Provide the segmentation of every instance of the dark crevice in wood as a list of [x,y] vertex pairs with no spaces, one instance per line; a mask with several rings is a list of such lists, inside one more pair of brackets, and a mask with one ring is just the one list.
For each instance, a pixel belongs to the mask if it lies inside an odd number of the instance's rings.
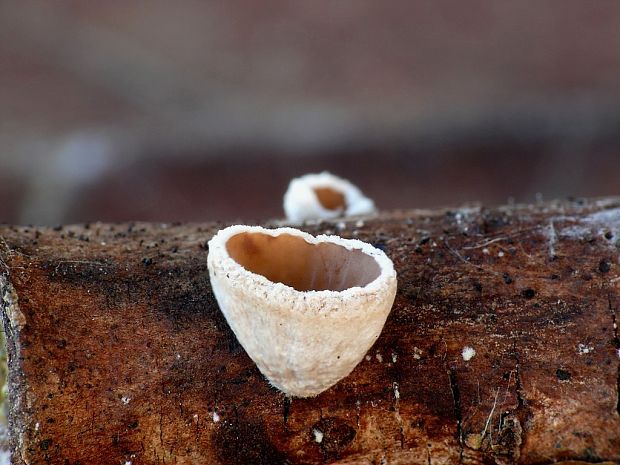
[[618,364],[617,373],[617,400],[616,411],[619,416],[620,416],[620,363]]
[[160,445],[162,446],[162,450],[164,445],[163,436],[163,407],[160,407],[159,416],[159,433]]
[[457,424],[457,437],[459,445],[459,463],[462,464],[463,460],[464,447],[463,443],[462,420],[462,411],[460,391],[459,389],[456,371],[454,368],[449,368],[448,373],[454,408],[454,414]]
[[405,439],[403,423],[402,419],[400,415],[400,402],[399,385],[395,380],[392,384],[393,392],[393,407],[396,419],[399,427],[399,432],[401,450],[405,448]]
[[612,302],[612,298],[610,294],[608,294],[608,302],[610,314],[612,318],[613,337],[613,341],[616,348],[620,348],[620,339],[618,330],[616,312],[613,306]]
[[513,356],[516,363],[515,367],[516,389],[517,403],[517,407],[520,411],[525,405],[525,402],[523,396],[521,374],[521,370],[520,357],[519,352],[517,348],[516,341],[513,341]]
[[288,429],[288,420],[290,412],[291,404],[292,404],[291,397],[287,396],[284,396],[283,407],[283,420],[285,428]]
[[576,455],[578,456],[567,458],[561,461],[552,461],[554,462],[544,461],[538,462],[532,465],[618,465],[620,462],[612,459],[609,460],[605,459],[595,459],[589,458],[582,456]]
[[[608,301],[609,309],[611,316],[612,320],[613,338],[613,344],[617,355],[620,355],[620,339],[618,335],[618,325],[615,308],[613,306],[612,302],[612,298],[610,294],[608,294]],[[618,361],[617,364],[616,392],[616,412],[620,417],[620,361]]]
[[[0,235],[0,250],[1,250],[3,254],[5,254],[9,253],[10,249],[8,245],[4,236]],[[0,257],[0,262],[1,264],[2,262],[8,271],[8,268],[6,264],[5,265],[1,258]]]
[[[521,374],[521,367],[520,354],[517,345],[516,339],[513,343],[513,356],[515,360],[515,389],[517,400],[517,409],[516,416],[522,425],[526,423],[528,415],[526,411],[527,408],[523,393]],[[525,442],[526,428],[522,428],[520,432],[521,438],[517,457],[521,457],[521,451]]]

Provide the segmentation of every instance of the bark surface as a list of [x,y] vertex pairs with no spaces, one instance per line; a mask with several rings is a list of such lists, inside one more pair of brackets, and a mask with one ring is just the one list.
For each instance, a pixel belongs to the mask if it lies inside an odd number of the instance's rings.
[[617,198],[494,208],[469,207],[451,210],[390,212],[371,218],[304,226],[309,233],[333,233],[365,240],[386,251],[396,266],[399,287],[396,301],[379,340],[350,375],[315,399],[289,399],[268,385],[232,334],[211,292],[206,263],[208,238],[223,225],[97,224],[51,228],[0,226],[0,275],[1,301],[9,358],[9,416],[14,464],[116,464],[405,464],[541,464],[571,460],[591,463],[620,462],[620,345],[617,326],[620,315],[620,202]]

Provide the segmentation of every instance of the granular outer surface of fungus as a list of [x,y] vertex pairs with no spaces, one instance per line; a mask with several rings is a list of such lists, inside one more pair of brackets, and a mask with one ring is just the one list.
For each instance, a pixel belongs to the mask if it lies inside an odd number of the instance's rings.
[[374,202],[363,194],[360,189],[347,180],[326,172],[316,174],[308,174],[292,180],[284,197],[284,208],[287,219],[294,223],[301,223],[308,220],[323,219],[331,219],[343,216],[364,215],[371,214],[376,211]]
[[314,396],[329,388],[352,371],[379,336],[394,301],[396,290],[396,275],[391,261],[384,252],[362,241],[343,239],[337,236],[314,236],[292,228],[269,229],[239,225],[223,229],[210,241],[208,263],[212,287],[220,308],[241,344],[271,384],[287,394],[300,397]]

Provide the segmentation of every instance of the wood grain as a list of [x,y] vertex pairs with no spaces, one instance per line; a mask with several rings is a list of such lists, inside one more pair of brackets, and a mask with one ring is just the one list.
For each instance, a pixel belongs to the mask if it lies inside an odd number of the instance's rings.
[[[620,462],[620,342],[618,338],[620,207],[618,198],[493,208],[470,207],[450,210],[389,212],[373,218],[304,226],[311,233],[333,233],[370,242],[386,251],[398,270],[399,287],[395,305],[379,340],[352,374],[315,399],[288,399],[269,386],[233,336],[212,295],[206,265],[208,239],[223,224],[98,224],[48,228],[0,226],[0,287],[9,358],[10,429],[14,463],[120,464],[378,464],[543,464],[559,461]],[[462,352],[468,346],[476,352],[466,361]]]

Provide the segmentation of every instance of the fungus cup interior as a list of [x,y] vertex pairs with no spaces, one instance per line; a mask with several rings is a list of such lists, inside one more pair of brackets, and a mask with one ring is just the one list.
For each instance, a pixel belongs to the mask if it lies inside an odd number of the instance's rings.
[[344,210],[346,207],[346,202],[344,194],[334,189],[327,187],[322,187],[313,189],[321,206],[328,210]]
[[311,245],[302,238],[289,234],[281,234],[275,237],[264,233],[243,232],[232,236],[227,242],[226,246],[230,257],[247,270],[265,277],[271,281],[285,284],[299,291],[322,290],[341,291],[355,286],[364,287],[381,275],[381,268],[374,258],[357,249],[349,250],[337,244],[326,242]]

